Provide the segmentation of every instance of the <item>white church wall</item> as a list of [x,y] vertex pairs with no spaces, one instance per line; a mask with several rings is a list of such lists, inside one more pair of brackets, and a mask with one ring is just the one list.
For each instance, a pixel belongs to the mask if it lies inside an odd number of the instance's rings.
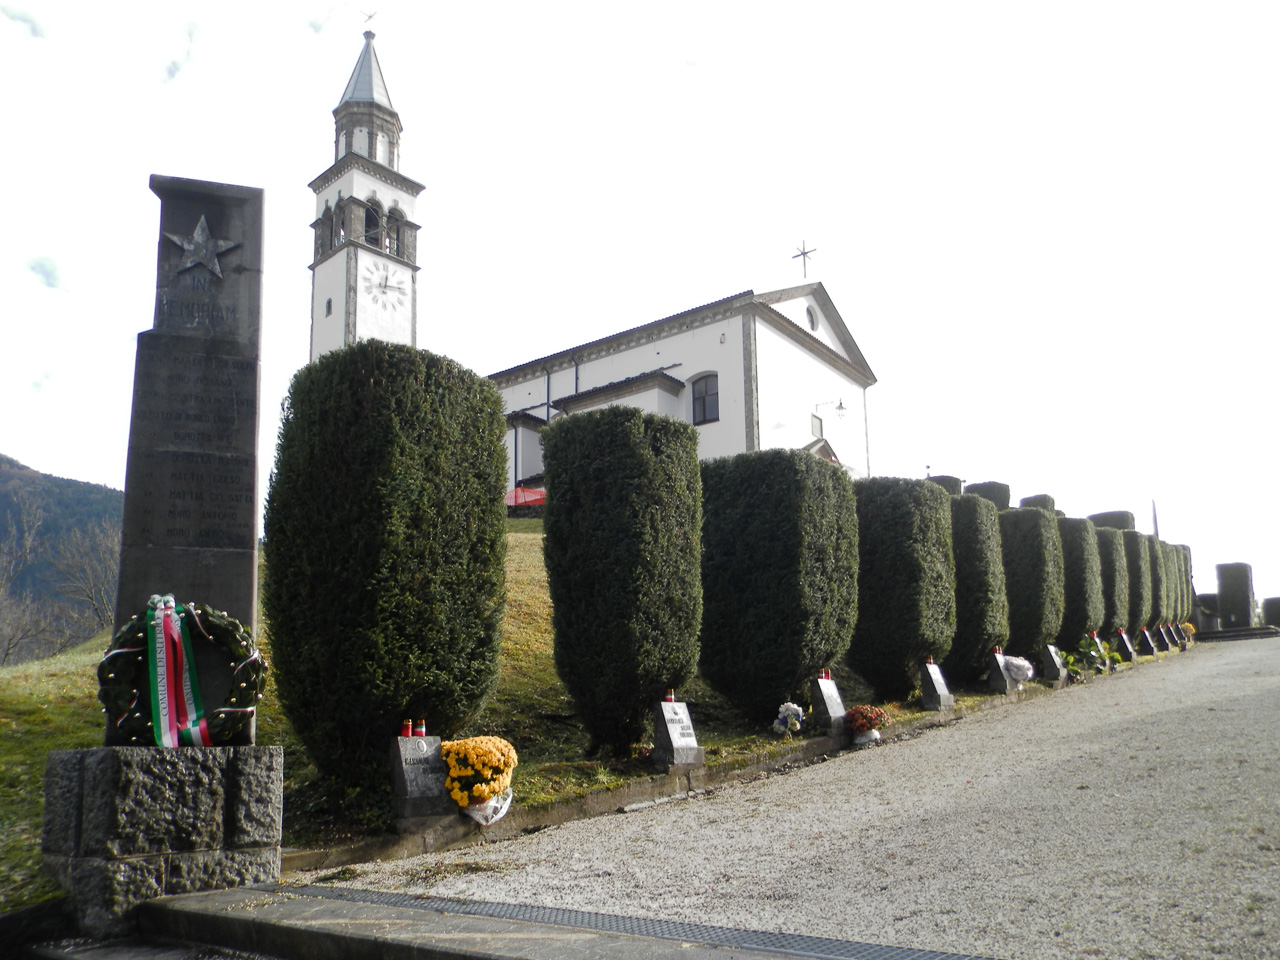
[[[865,390],[763,322],[757,324],[757,364],[759,388],[760,449],[805,447],[815,439],[811,426],[814,412],[823,420],[823,435],[845,467],[858,477],[867,474],[867,448],[865,428]],[[837,414],[838,401],[842,401],[846,409],[843,418]]]
[[[830,322],[813,296],[805,296],[792,300],[771,304],[772,308],[789,319],[803,330],[809,333],[825,345],[843,355],[843,349],[833,332]],[[815,320],[817,324],[817,329],[812,325]]]
[[[319,265],[313,272],[313,290],[312,313],[313,318],[311,359],[316,359],[323,354],[342,347],[345,322],[345,273],[346,255],[339,254]],[[332,301],[332,310],[329,316],[325,315],[325,301]]]

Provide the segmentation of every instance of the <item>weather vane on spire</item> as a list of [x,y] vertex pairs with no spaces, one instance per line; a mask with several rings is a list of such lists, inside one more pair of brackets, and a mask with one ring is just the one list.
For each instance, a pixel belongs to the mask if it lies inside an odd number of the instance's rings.
[[797,253],[790,258],[794,259],[798,258],[802,259],[802,265],[804,269],[803,275],[807,280],[807,262],[809,255],[816,252],[816,248],[812,249],[807,249],[803,240],[802,244]]

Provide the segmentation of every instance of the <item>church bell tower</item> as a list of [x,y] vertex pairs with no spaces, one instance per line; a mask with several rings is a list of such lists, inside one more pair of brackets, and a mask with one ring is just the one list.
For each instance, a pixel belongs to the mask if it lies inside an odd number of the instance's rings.
[[311,359],[369,337],[417,347],[416,282],[416,243],[419,226],[414,221],[414,202],[425,186],[399,174],[401,122],[393,108],[373,45],[374,32],[364,32],[365,44],[341,99],[333,114],[336,122],[334,164],[309,185],[316,195],[317,216],[313,224]]

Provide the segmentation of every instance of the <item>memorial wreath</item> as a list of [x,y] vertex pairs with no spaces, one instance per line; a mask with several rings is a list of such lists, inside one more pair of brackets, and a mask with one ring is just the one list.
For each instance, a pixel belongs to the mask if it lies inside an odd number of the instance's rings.
[[[232,739],[254,715],[257,702],[262,698],[267,668],[249,631],[238,621],[205,605],[179,605],[172,595],[153,595],[146,611],[135,615],[115,634],[98,668],[99,692],[110,725],[117,729],[123,741],[167,747],[215,745]],[[197,671],[193,644],[211,643],[229,657],[230,683],[222,703],[211,707],[205,704]]]
[[441,742],[441,756],[447,768],[446,789],[460,807],[483,803],[501,795],[510,789],[512,774],[517,764],[517,755],[512,743],[491,735]]

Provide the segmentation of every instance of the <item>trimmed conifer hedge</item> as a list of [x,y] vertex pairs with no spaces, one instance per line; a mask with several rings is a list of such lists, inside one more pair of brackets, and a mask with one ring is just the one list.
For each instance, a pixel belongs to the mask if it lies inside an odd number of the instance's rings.
[[1002,554],[1010,612],[1010,636],[1006,651],[1010,654],[1029,658],[1037,664],[1044,644],[1055,639],[1062,625],[1064,601],[1064,577],[1062,545],[1056,517],[1040,508],[1019,508],[1002,511],[1000,515]]
[[976,680],[986,668],[987,657],[992,647],[1006,645],[1009,634],[1009,612],[999,530],[999,511],[990,500],[971,494],[952,497],[951,510],[956,586],[956,629],[950,650],[941,664],[945,675],[952,683],[967,683]]
[[653,706],[669,688],[677,688],[692,676],[697,664],[702,601],[701,574],[701,485],[695,428],[690,424],[621,405],[554,419],[542,432],[547,499],[544,520],[544,552],[553,611],[555,665],[589,734],[592,753],[604,749],[626,755],[644,736]]
[[766,722],[776,717],[779,703],[808,700],[807,681],[847,652],[857,618],[858,529],[853,483],[842,469],[803,451],[770,450],[714,460],[702,464],[703,513],[702,554],[703,609],[700,662],[702,677],[754,719]]
[[1280,597],[1269,597],[1262,600],[1262,617],[1264,625],[1275,626],[1280,627]]
[[918,686],[920,668],[927,656],[944,659],[950,647],[956,623],[955,577],[950,516],[950,496],[939,486],[924,480],[878,477],[861,479],[855,483],[860,548],[858,620],[847,662],[885,699],[902,699]]
[[1000,512],[1009,508],[1011,494],[1010,487],[1006,484],[994,481],[970,483],[964,489],[964,493],[980,496],[993,502]]
[[1087,518],[1092,521],[1096,528],[1108,528],[1120,530],[1135,530],[1135,517],[1130,511],[1110,511],[1091,515]]
[[1102,627],[1105,615],[1100,553],[1095,527],[1089,519],[1059,518],[1057,522],[1062,545],[1064,570],[1064,604],[1062,622],[1056,640],[1056,645],[1065,650],[1076,650],[1079,645]]
[[946,475],[937,475],[926,478],[942,487],[952,496],[958,496],[962,494],[963,481],[957,477]]
[[1154,535],[1146,535],[1150,559],[1152,591],[1152,605],[1150,617],[1150,625],[1157,626],[1169,623],[1171,618],[1171,588],[1162,542]]
[[1252,626],[1255,602],[1251,565],[1244,563],[1226,563],[1216,565],[1218,588],[1218,613],[1221,629]]
[[1021,508],[1035,507],[1043,509],[1052,514],[1056,512],[1056,504],[1054,498],[1050,495],[1044,494],[1026,497],[1021,499],[1019,504]]
[[1188,545],[1177,545],[1175,549],[1179,552],[1183,595],[1180,622],[1186,622],[1191,621],[1194,615],[1195,599],[1191,550]]
[[1124,549],[1123,531],[1114,527],[1095,527],[1099,554],[1104,610],[1102,623],[1098,632],[1105,638],[1111,638],[1118,629],[1128,629],[1129,597],[1128,569]]
[[1150,553],[1145,534],[1131,529],[1122,531],[1129,582],[1129,600],[1128,631],[1132,636],[1150,624],[1152,608],[1152,584],[1150,558]]
[[1161,548],[1164,558],[1167,582],[1167,590],[1169,597],[1169,604],[1167,614],[1169,623],[1182,622],[1183,594],[1183,581],[1179,551],[1174,545],[1161,541]]
[[263,609],[270,624],[271,652],[280,701],[322,776],[348,786],[385,791],[388,786],[387,745],[405,717],[425,718],[431,734],[449,737],[475,715],[496,679],[505,594],[504,425],[501,402],[492,384],[450,360],[408,347],[371,340],[328,354],[296,373],[286,402],[265,514]]

